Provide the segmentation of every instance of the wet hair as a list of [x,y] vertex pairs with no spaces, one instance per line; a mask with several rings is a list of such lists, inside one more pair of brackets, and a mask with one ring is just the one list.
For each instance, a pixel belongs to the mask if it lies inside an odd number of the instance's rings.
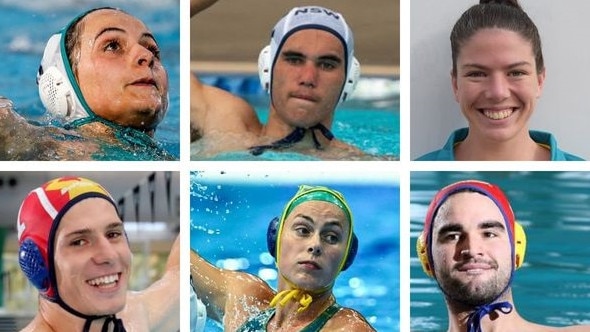
[[466,42],[476,33],[481,29],[496,28],[508,30],[518,33],[524,39],[530,42],[535,59],[536,68],[538,74],[542,72],[544,68],[544,62],[542,53],[541,40],[536,25],[518,3],[518,0],[480,0],[479,4],[473,6],[464,12],[454,25],[450,36],[453,64],[452,73],[455,77],[457,73],[457,59],[461,49]]
[[88,11],[77,17],[68,25],[65,36],[65,41],[66,55],[70,63],[72,71],[75,72],[78,64],[79,53],[80,49],[80,36],[84,27],[84,23],[82,21],[87,15],[93,12],[106,9],[113,10],[121,12],[126,13],[126,12],[120,9],[112,7],[99,7]]

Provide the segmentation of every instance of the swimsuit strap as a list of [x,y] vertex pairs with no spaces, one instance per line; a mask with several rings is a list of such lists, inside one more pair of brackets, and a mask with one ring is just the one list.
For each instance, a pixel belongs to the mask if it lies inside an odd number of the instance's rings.
[[467,332],[482,332],[481,325],[481,320],[483,317],[496,310],[500,310],[501,313],[507,314],[512,311],[513,307],[509,302],[497,302],[499,303],[488,304],[476,307],[474,311],[468,316],[467,327]]
[[314,321],[301,330],[301,332],[315,332],[320,331],[323,326],[341,309],[341,306],[334,302],[330,307],[326,308]]
[[274,150],[278,150],[288,148],[301,141],[304,137],[307,130],[311,130],[314,143],[316,149],[321,149],[321,145],[317,138],[314,130],[318,128],[324,137],[331,141],[334,137],[333,133],[327,128],[323,124],[318,124],[308,129],[297,127],[287,136],[270,144],[266,145],[262,145],[256,146],[249,148],[250,154],[257,156],[261,154],[270,149]]

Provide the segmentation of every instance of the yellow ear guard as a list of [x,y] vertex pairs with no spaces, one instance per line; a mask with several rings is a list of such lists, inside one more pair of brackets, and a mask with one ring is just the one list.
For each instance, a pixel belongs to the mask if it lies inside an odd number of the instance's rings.
[[427,251],[427,246],[425,242],[425,239],[423,231],[418,238],[416,242],[416,249],[418,257],[420,260],[423,270],[429,277],[433,277],[433,273],[431,269],[431,265],[429,262]]
[[517,269],[521,267],[523,263],[525,258],[526,246],[526,235],[524,229],[519,222],[515,222],[514,233],[515,241],[514,245],[515,257],[515,268]]

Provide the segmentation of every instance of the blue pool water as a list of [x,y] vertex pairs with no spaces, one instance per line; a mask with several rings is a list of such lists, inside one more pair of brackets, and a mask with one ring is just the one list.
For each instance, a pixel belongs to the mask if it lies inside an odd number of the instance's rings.
[[[394,78],[365,77],[361,79],[352,99],[339,106],[335,114],[332,130],[336,138],[359,148],[366,153],[377,156],[390,157],[399,157],[400,145],[399,130],[400,126],[399,105],[399,81]],[[261,121],[265,123],[268,116],[269,99],[267,94],[261,87],[257,76],[237,74],[214,75],[208,74],[198,74],[199,79],[204,83],[224,89],[242,97],[254,106]],[[273,152],[265,152],[262,156],[254,157],[246,152],[232,152],[218,155],[210,159],[219,160],[313,160],[315,158],[297,153]],[[194,159],[199,159],[196,148],[190,152]]]
[[43,122],[44,109],[38,96],[36,81],[36,74],[47,39],[70,21],[75,16],[88,9],[101,6],[114,6],[125,10],[144,21],[154,34],[160,46],[162,59],[168,71],[170,88],[169,94],[170,100],[168,114],[158,128],[155,138],[167,150],[177,157],[179,156],[179,108],[180,104],[179,91],[179,2],[174,0],[151,0],[147,1],[133,0],[126,1],[118,0],[113,1],[89,0],[80,2],[72,0],[30,1],[0,0],[0,54],[4,63],[0,68],[0,94],[11,99],[17,112],[29,119]]
[[527,248],[524,266],[516,271],[513,283],[513,294],[516,307],[521,315],[526,319],[540,324],[556,326],[590,324],[590,250],[587,245],[590,235],[590,172],[476,172],[470,173],[448,172],[411,172],[411,179],[411,317],[411,331],[442,331],[447,329],[447,313],[442,295],[433,279],[426,277],[422,270],[414,248],[417,236],[422,229],[424,216],[430,200],[437,190],[452,182],[465,179],[480,179],[497,184],[504,190],[510,200],[517,219],[523,226],[527,235]]
[[[266,248],[266,231],[269,221],[281,212],[284,205],[295,194],[298,184],[327,185],[343,193],[352,209],[355,222],[355,231],[359,239],[359,251],[353,265],[339,276],[334,288],[334,293],[339,303],[361,312],[378,331],[399,331],[399,187],[393,179],[383,177],[382,181],[369,183],[335,180],[329,175],[322,175],[324,181],[318,182],[317,177],[309,181],[293,170],[285,170],[291,177],[278,179],[277,174],[264,175],[257,180],[245,170],[239,180],[219,181],[219,175],[224,178],[224,171],[196,172],[191,174],[191,248],[195,249],[205,258],[218,266],[232,265],[243,271],[262,276],[275,269],[274,263]],[[207,331],[221,331],[220,327],[209,321]],[[276,290],[276,278],[265,279]]]

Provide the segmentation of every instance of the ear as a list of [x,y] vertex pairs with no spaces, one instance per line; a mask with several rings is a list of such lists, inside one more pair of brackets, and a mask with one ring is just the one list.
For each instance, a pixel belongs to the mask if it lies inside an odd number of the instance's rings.
[[450,72],[452,87],[454,96],[456,101],[459,102],[458,95],[458,89],[457,78],[456,73],[455,75],[451,69],[451,72]]
[[544,67],[543,70],[542,69],[541,73],[537,74],[538,88],[537,98],[539,98],[542,94],[543,89],[546,76],[546,70]]

